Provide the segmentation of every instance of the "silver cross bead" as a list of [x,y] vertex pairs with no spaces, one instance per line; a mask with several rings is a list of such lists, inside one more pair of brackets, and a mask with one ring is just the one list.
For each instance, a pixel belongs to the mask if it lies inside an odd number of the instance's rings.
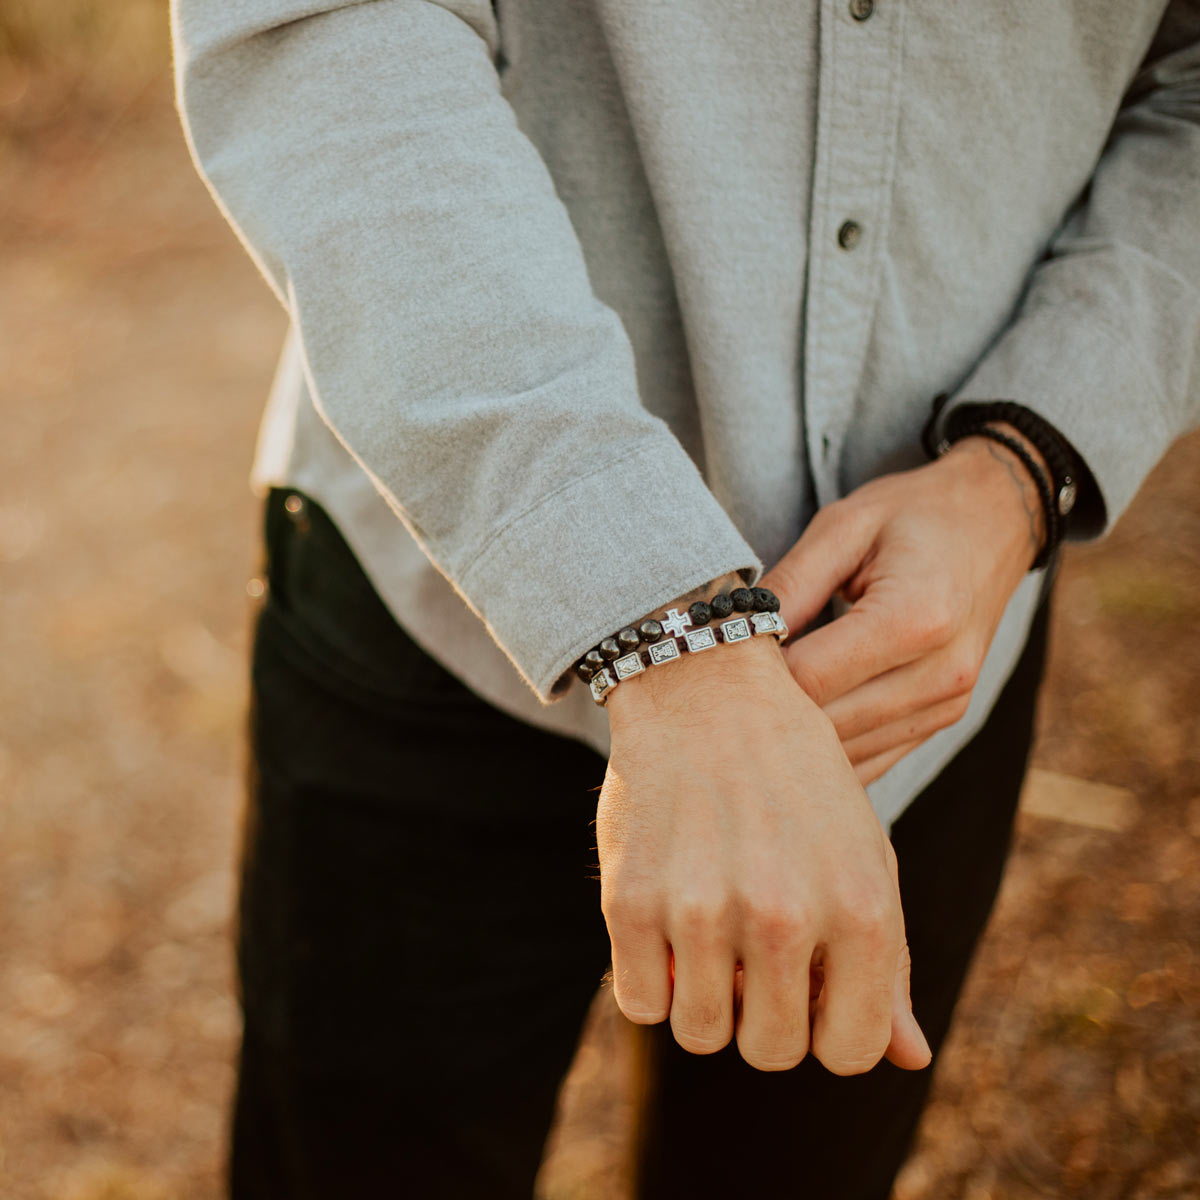
[[670,608],[661,623],[665,633],[672,637],[677,637],[683,634],[686,628],[693,623],[688,613],[680,614],[676,608]]

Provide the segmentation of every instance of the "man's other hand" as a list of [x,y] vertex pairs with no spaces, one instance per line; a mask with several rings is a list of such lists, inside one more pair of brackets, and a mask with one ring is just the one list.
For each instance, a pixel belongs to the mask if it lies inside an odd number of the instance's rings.
[[1036,556],[1043,535],[1043,516],[1035,485],[1012,451],[983,438],[966,438],[934,463],[874,480],[820,511],[796,544],[761,582],[781,596],[783,615],[792,631],[805,628],[837,593],[852,605],[843,615],[786,646],[786,661],[795,679],[828,715],[861,782],[867,785],[937,731],[958,721],[965,713],[981,667],[1007,603]]

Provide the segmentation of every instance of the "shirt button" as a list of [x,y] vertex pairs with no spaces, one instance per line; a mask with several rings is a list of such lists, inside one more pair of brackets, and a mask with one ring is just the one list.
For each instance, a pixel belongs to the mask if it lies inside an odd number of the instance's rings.
[[854,220],[847,220],[840,227],[837,234],[837,240],[840,247],[846,250],[853,250],[859,243],[862,236],[862,226]]
[[857,21],[865,21],[872,16],[875,8],[874,0],[850,0],[849,7],[850,15]]

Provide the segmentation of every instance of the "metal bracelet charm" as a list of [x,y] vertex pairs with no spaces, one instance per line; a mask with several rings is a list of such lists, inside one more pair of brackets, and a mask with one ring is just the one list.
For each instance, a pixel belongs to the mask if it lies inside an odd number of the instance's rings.
[[[594,701],[603,707],[608,696],[620,682],[653,667],[681,659],[684,653],[700,653],[714,648],[718,645],[745,641],[756,635],[770,634],[782,642],[787,638],[788,629],[777,609],[751,612],[712,625],[705,624],[692,628],[693,622],[690,613],[680,613],[677,608],[670,608],[660,623],[662,636],[650,643],[645,651],[639,648],[610,660],[590,674],[588,681]],[[767,593],[777,605],[778,601],[771,593]],[[753,589],[763,593],[767,589]]]

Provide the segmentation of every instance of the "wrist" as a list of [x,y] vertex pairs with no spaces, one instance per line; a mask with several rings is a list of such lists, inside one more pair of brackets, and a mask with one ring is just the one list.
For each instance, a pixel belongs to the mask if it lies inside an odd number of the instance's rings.
[[[1014,426],[1004,421],[988,421],[986,425],[1003,433],[1020,444],[1033,459],[1039,469],[1049,478],[1052,474],[1049,467],[1037,446],[1023,433]],[[1015,462],[1017,457],[1009,452]]]
[[753,691],[776,676],[792,682],[780,644],[772,637],[755,637],[731,647],[718,647],[713,652],[685,655],[678,661],[625,680],[608,698],[606,706],[610,719],[610,730],[615,732],[625,726],[643,721],[648,715],[685,714],[699,706],[709,706],[708,696],[726,698]]
[[968,401],[955,406],[943,421],[942,413],[949,396],[943,393],[934,399],[932,413],[922,432],[922,444],[931,458],[943,455],[955,443],[968,438],[985,439],[1010,450],[1034,484],[1042,510],[1040,545],[1031,566],[1035,569],[1047,566],[1062,540],[1067,536],[1073,513],[1080,498],[1094,497],[1094,483],[1071,444],[1035,411],[1011,400]]
[[706,690],[743,686],[751,673],[772,663],[787,674],[780,646],[788,630],[779,614],[780,600],[767,589],[747,588],[739,573],[730,573],[680,596],[639,623],[603,640],[577,664],[577,671],[589,685],[594,699],[610,710],[610,726],[664,708],[680,712]]
[[1010,447],[979,434],[967,434],[952,444],[939,461],[956,471],[960,485],[967,490],[992,524],[998,523],[1003,531],[998,545],[1022,563],[1022,571],[1029,570],[1042,553],[1047,541],[1046,511],[1034,471],[1040,471],[1047,481],[1050,477],[1047,465],[1035,446],[1017,430],[1004,422],[987,422],[988,426],[1020,446],[1032,462],[1027,462]]

